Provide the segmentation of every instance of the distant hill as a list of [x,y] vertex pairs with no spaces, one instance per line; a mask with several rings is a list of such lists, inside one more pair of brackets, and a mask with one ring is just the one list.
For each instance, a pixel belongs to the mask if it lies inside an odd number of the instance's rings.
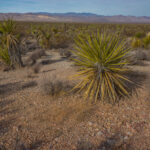
[[142,16],[144,17],[126,16],[121,15],[111,16],[106,16],[89,13],[76,13],[72,12],[66,13],[52,13],[42,12],[39,12],[35,13],[0,13],[0,20],[4,20],[2,19],[7,18],[13,17],[14,20],[19,21],[27,21],[52,22],[87,22],[92,23],[90,22],[101,23],[121,23],[150,23],[150,17]]

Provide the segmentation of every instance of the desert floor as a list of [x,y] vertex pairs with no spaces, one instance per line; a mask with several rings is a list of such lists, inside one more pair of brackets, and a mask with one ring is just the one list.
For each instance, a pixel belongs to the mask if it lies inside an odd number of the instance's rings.
[[20,150],[97,150],[150,150],[150,61],[144,61],[142,65],[129,66],[133,72],[131,76],[133,80],[141,86],[133,87],[133,91],[129,99],[120,100],[117,104],[112,105],[108,103],[103,103],[89,104],[83,100],[82,96],[79,94],[70,93],[66,95],[53,96],[47,95],[44,89],[44,84],[49,82],[60,81],[64,82],[64,84],[71,84],[75,81],[70,80],[69,77],[76,72],[76,68],[70,60],[61,57],[59,53],[54,50],[48,50],[46,56],[38,61],[43,61],[43,65],[39,66],[39,73],[34,73],[33,67],[27,67],[11,71],[4,72],[2,68],[0,71],[0,150],[6,149],[7,150],[16,150],[15,147],[20,147]]

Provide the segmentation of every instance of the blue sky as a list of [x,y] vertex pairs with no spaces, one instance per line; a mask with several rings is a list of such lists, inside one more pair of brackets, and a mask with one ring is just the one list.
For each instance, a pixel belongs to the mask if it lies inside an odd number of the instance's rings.
[[0,0],[0,12],[23,12],[21,13],[28,12],[49,12],[53,13],[55,12],[59,13],[70,12],[89,12],[98,14],[103,15],[121,15],[119,14],[125,15],[144,16],[150,16],[150,0]]

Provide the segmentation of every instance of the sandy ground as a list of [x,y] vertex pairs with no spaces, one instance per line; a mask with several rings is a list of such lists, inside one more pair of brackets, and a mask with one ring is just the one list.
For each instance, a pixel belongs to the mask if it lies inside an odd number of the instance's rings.
[[68,80],[68,77],[74,73],[76,69],[70,60],[66,59],[60,57],[59,53],[52,51],[47,51],[48,56],[41,59],[44,60],[51,60],[49,63],[40,67],[40,72],[36,74],[34,73],[32,68],[25,68],[18,70],[6,72],[0,71],[0,150],[5,148],[8,150],[14,150],[16,146],[20,147],[20,150],[42,150],[115,150],[150,150],[150,101],[149,97],[150,95],[149,91],[150,83],[150,62],[144,62],[144,66],[134,66],[130,67],[135,71],[133,78],[140,82],[141,87],[135,88],[136,92],[134,91],[131,96],[130,99],[122,100],[115,105],[98,103],[94,105],[86,104],[80,95],[69,94],[65,96],[53,97],[45,94],[42,88],[42,83],[48,80],[57,80],[68,81],[68,83],[73,82]]

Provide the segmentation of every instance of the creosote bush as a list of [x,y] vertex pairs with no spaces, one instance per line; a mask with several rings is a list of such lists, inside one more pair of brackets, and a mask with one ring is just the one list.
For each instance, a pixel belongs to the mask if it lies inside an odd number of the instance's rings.
[[145,37],[145,33],[143,32],[137,32],[135,35],[136,38],[141,38]]
[[47,95],[54,96],[52,97],[57,97],[68,94],[68,90],[69,92],[71,88],[72,88],[70,84],[66,81],[62,81],[58,79],[54,79],[52,80],[44,78],[41,84],[43,85],[41,85],[43,93],[45,93]]
[[130,82],[126,76],[128,70],[126,67],[127,63],[128,65],[127,56],[129,49],[124,45],[126,44],[124,40],[120,40],[120,39],[119,35],[113,34],[107,34],[106,32],[102,33],[99,33],[91,35],[85,35],[83,38],[83,35],[78,37],[75,42],[76,43],[75,50],[72,52],[78,57],[74,59],[75,65],[79,66],[79,72],[72,77],[76,77],[81,81],[72,89],[79,89],[79,92],[83,91],[85,99],[89,98],[92,101],[96,101],[99,99],[103,101],[107,99],[108,101],[112,102],[116,102],[120,96],[128,96],[129,94],[128,90],[127,89],[126,82]]

